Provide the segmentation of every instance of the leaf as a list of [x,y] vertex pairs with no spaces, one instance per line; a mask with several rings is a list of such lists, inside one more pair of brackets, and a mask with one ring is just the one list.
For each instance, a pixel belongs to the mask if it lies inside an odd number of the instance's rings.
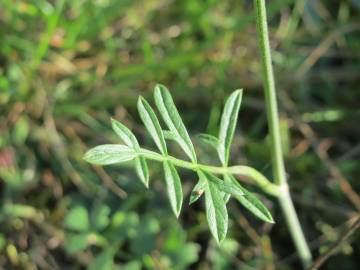
[[[220,191],[215,183],[211,181],[207,181],[207,184],[205,189],[206,215],[208,224],[211,232],[214,237],[219,244],[225,239],[228,227],[228,215],[225,202],[224,201]],[[198,171],[199,177],[202,178],[206,178],[202,171]]]
[[135,168],[138,176],[143,183],[144,183],[145,187],[148,187],[149,185],[149,172],[147,163],[145,158],[141,156],[135,159]]
[[163,131],[165,139],[170,140],[176,141],[177,137],[176,138],[176,134],[171,131],[167,130],[165,130]]
[[240,203],[257,217],[265,222],[274,223],[273,217],[267,208],[257,197],[240,185],[240,183],[231,175],[226,174],[225,177],[227,177],[231,183],[241,189],[244,194],[243,196],[237,196],[232,194]]
[[89,270],[111,270],[113,267],[113,251],[109,248],[108,248],[103,251],[97,256],[89,264],[87,268]]
[[198,137],[202,142],[209,145],[215,149],[218,149],[219,143],[219,139],[216,137],[212,135],[203,133],[201,134],[199,134]]
[[226,193],[230,194],[234,196],[238,196],[240,197],[244,195],[244,193],[241,188],[237,185],[236,185],[231,181],[224,181],[220,179],[213,174],[203,170],[201,171],[209,182],[211,182],[216,185],[219,190]]
[[101,145],[93,148],[86,152],[83,158],[88,162],[94,164],[102,165],[106,165],[128,161],[134,159],[138,154],[134,150],[134,149],[124,145],[110,144],[104,144],[106,145]]
[[[140,151],[140,147],[138,142],[134,134],[125,126],[121,123],[114,119],[111,119],[112,127],[115,132],[123,141],[126,145],[130,147],[135,149],[136,151]],[[143,157],[138,157],[136,158],[135,159],[135,166],[137,174],[140,179],[144,184],[147,188],[148,187],[149,179],[149,175],[147,163],[145,158]]]
[[76,206],[70,210],[66,216],[64,221],[64,225],[69,229],[76,231],[81,232],[87,231],[90,228],[89,221],[88,213],[86,208],[82,206]]
[[233,92],[227,100],[224,107],[223,113],[221,119],[219,135],[219,144],[218,151],[219,157],[223,165],[227,165],[228,163],[230,153],[230,149],[234,134],[237,122],[239,108],[241,103],[242,95],[242,88],[241,90],[237,90]]
[[66,251],[69,253],[73,253],[85,250],[87,248],[88,244],[88,239],[90,234],[86,232],[87,233],[83,233],[72,235],[72,234],[67,236],[66,239],[64,246]]
[[200,198],[204,192],[207,184],[204,178],[199,178],[198,183],[196,184],[191,192],[189,204],[190,205],[197,201]]
[[139,144],[134,134],[125,126],[123,124],[112,118],[111,119],[112,127],[115,132],[122,140],[126,145],[137,150],[138,150],[139,146]]
[[110,221],[109,217],[111,210],[109,206],[101,203],[101,204],[96,206],[91,215],[92,226],[95,230],[100,231],[104,229],[109,225]]
[[196,162],[196,156],[194,148],[187,131],[185,126],[180,116],[169,91],[165,86],[158,84],[155,88],[154,96],[156,105],[161,115],[169,129],[176,135],[176,140],[187,155],[193,162]]
[[183,196],[181,182],[178,174],[175,167],[172,163],[168,161],[164,161],[163,165],[165,174],[165,179],[167,187],[167,191],[172,209],[177,218],[178,217],[181,210],[183,200]]
[[155,113],[151,107],[148,103],[144,98],[140,96],[137,105],[140,117],[142,120],[145,126],[152,137],[155,143],[163,155],[167,155],[167,150],[163,133],[160,125]]

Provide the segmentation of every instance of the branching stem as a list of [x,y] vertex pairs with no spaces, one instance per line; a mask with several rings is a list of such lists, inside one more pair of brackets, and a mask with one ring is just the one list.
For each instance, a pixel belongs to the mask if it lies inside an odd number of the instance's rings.
[[170,155],[166,156],[146,149],[141,148],[138,153],[148,159],[161,162],[168,160],[172,162],[175,166],[191,170],[195,172],[200,169],[216,174],[229,174],[247,177],[254,181],[261,189],[270,195],[277,197],[281,192],[280,187],[268,180],[265,176],[255,169],[251,167],[245,166],[233,166],[225,167],[211,166],[198,163],[194,163],[189,161],[185,161],[174,157]]
[[311,262],[311,254],[305,238],[298,218],[288,189],[282,150],[277,103],[276,96],[275,82],[272,65],[271,54],[268,32],[266,12],[265,0],[254,0],[258,37],[261,56],[266,106],[269,128],[269,132],[271,143],[271,150],[273,166],[273,173],[275,182],[279,187],[283,187],[283,192],[279,193],[279,201],[292,237],[303,265],[305,269]]

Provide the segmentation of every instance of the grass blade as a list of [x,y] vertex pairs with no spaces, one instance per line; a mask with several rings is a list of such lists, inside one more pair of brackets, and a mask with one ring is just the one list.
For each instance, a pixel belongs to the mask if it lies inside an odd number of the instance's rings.
[[[206,215],[208,224],[211,232],[214,237],[219,244],[225,239],[228,227],[228,215],[225,202],[224,201],[220,191],[215,183],[211,181],[207,181],[207,184],[205,189]],[[207,179],[203,172],[199,171],[198,173],[200,178],[204,178]]]
[[154,96],[156,105],[159,111],[169,129],[176,135],[176,140],[180,146],[190,159],[194,162],[196,162],[196,156],[194,148],[187,131],[185,126],[180,116],[169,91],[165,86],[158,84],[155,88]]
[[88,162],[93,164],[102,165],[106,165],[128,161],[133,159],[137,157],[137,153],[134,149],[124,145],[108,144],[104,144],[106,145],[101,145],[93,148],[86,152],[83,158]]
[[242,95],[242,90],[236,90],[230,95],[225,104],[223,112],[221,119],[219,135],[219,144],[218,151],[219,157],[223,165],[227,165],[228,163],[230,153],[230,149],[234,134],[237,122],[239,108],[241,103]]
[[183,199],[183,195],[181,183],[180,179],[175,167],[172,163],[168,161],[164,161],[163,165],[165,174],[165,179],[167,187],[167,190],[171,206],[173,211],[177,218],[179,215],[181,210]]
[[145,126],[149,132],[153,139],[155,143],[163,155],[167,155],[167,150],[163,133],[160,125],[155,113],[151,107],[148,103],[144,98],[140,96],[137,105],[140,116]]

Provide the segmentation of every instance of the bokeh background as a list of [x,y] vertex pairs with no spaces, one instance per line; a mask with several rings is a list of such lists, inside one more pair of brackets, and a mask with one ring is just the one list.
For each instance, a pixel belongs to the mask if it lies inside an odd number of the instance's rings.
[[[0,0],[0,269],[300,269],[299,261],[277,202],[248,185],[270,209],[276,221],[275,225],[265,224],[255,219],[233,200],[229,205],[230,221],[228,237],[219,248],[208,231],[202,200],[187,208],[189,193],[197,177],[186,171],[181,171],[186,198],[179,221],[173,216],[167,199],[160,165],[152,162],[150,190],[146,190],[132,170],[132,164],[104,167],[91,166],[81,159],[87,149],[102,143],[121,143],[110,127],[110,116],[115,118],[134,130],[143,145],[151,149],[154,145],[141,124],[136,108],[137,96],[142,95],[152,102],[152,89],[157,82],[168,85],[203,163],[217,164],[216,154],[199,142],[196,135],[202,132],[217,133],[219,119],[224,100],[235,89],[244,87],[244,95],[232,152],[232,164],[248,164],[271,177],[271,167],[260,65],[252,1],[214,0],[87,0],[32,1]],[[359,190],[360,120],[360,0],[275,0],[267,1],[273,59],[279,97],[283,143],[291,191],[307,238],[315,257],[332,245],[360,210]],[[334,257],[330,258],[323,269],[360,269],[360,233],[354,233]],[[172,145],[172,155],[180,155],[180,150]]]

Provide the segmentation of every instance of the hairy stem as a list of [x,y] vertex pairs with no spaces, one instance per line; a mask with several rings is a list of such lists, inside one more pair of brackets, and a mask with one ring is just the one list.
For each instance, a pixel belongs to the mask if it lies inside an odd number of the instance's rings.
[[267,115],[269,126],[269,130],[271,142],[271,150],[273,166],[273,173],[276,184],[283,188],[284,191],[278,196],[281,207],[284,214],[292,237],[303,265],[305,269],[311,262],[311,254],[306,241],[287,186],[287,182],[283,157],[279,124],[279,120],[276,96],[275,83],[272,65],[271,55],[267,24],[265,0],[254,0],[257,28],[263,73],[265,98]]
[[268,180],[265,176],[255,169],[251,167],[245,166],[234,166],[224,167],[212,166],[181,160],[169,155],[165,156],[155,152],[145,149],[141,148],[138,153],[148,159],[156,161],[162,162],[166,160],[171,161],[175,166],[191,170],[195,172],[200,169],[216,174],[229,174],[247,177],[254,181],[262,190],[270,195],[277,197],[281,192],[279,186],[275,184]]

